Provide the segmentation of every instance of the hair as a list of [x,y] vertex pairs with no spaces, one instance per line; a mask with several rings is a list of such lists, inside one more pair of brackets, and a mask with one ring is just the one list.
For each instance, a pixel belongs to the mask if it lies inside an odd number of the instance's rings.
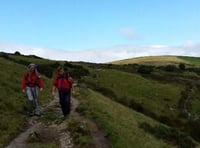
[[33,66],[36,67],[36,64],[32,63],[31,62],[28,66],[28,69],[31,69],[29,68]]
[[65,69],[61,66],[60,66],[57,68],[57,72],[59,72],[60,71]]
[[27,74],[30,76],[30,69],[33,65],[34,67],[34,71],[37,76],[39,75],[39,73],[36,67],[37,65],[33,63],[30,63],[28,66],[27,70]]

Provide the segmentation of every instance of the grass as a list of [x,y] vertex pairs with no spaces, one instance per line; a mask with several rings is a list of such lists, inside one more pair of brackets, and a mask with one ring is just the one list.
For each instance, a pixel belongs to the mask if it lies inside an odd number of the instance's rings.
[[198,57],[189,57],[183,56],[179,56],[179,58],[183,60],[188,62],[190,64],[197,65],[195,66],[200,66],[200,58]]
[[0,80],[0,87],[1,91],[0,100],[0,107],[1,117],[0,128],[1,132],[0,139],[0,143],[3,145],[7,143],[10,139],[10,138],[15,136],[20,129],[20,125],[23,125],[26,117],[23,113],[24,111],[23,109],[26,105],[25,97],[24,96],[21,92],[21,79],[22,73],[21,75],[20,71],[23,71],[23,66],[7,61],[2,58],[0,58],[0,70],[1,68],[0,75],[1,79]]
[[192,102],[192,114],[196,115],[196,116],[200,117],[200,106],[199,108],[200,104],[200,95],[199,94],[200,92],[198,92],[198,94],[194,96],[194,98]]
[[[94,90],[98,90],[101,94],[89,89],[79,89],[78,93],[81,104],[78,110],[83,114],[92,117],[105,132],[105,136],[111,140],[114,148],[127,147],[127,148],[138,147],[166,147],[181,146],[172,141],[168,141],[157,133],[165,134],[165,131],[170,131],[173,133],[169,136],[174,136],[173,134],[174,130],[170,130],[168,126],[162,125],[157,121],[131,109],[136,106],[136,111],[148,111],[159,117],[167,117],[171,120],[181,119],[179,117],[179,111],[178,104],[181,97],[181,93],[185,90],[185,86],[181,83],[177,82],[163,80],[165,76],[172,77],[170,78],[178,77],[185,80],[195,80],[199,78],[199,74],[192,72],[181,72],[183,73],[154,71],[152,75],[157,75],[160,79],[152,80],[151,77],[144,77],[135,72],[133,73],[101,68],[96,70],[90,69],[91,76],[84,77],[84,81]],[[8,142],[24,129],[27,119],[26,113],[28,104],[27,96],[21,92],[21,82],[23,73],[26,69],[25,63],[35,63],[43,66],[42,69],[51,72],[55,72],[52,66],[56,66],[56,61],[54,61],[43,59],[33,56],[27,56],[8,54],[9,58],[4,57],[0,52],[0,87],[1,91],[0,98],[0,108],[1,116],[0,129],[1,133],[0,138],[0,147],[5,147]],[[136,63],[159,65],[173,64],[177,65],[181,62],[188,64],[186,66],[194,64],[198,67],[199,63],[199,58],[185,57],[162,56],[158,57],[150,57],[136,58],[132,61]],[[51,97],[52,78],[51,75],[43,75],[45,87],[43,92],[40,92],[39,99],[42,105],[46,103]],[[84,146],[90,143],[90,137],[86,136],[80,135],[80,128],[76,133],[76,127],[80,127],[81,121],[73,120],[69,123],[75,127],[70,130],[75,131],[75,138],[77,138],[78,143]],[[192,101],[191,113],[195,115],[199,116],[200,112],[200,100],[199,96],[200,92],[197,90]],[[44,122],[53,122],[60,119],[50,110],[40,119]],[[144,128],[141,128],[141,125],[146,125],[152,128],[148,131]],[[85,63],[80,63],[85,69],[91,64]],[[45,146],[38,143],[35,147],[43,147]],[[53,144],[49,144],[48,147],[57,147]],[[132,62],[130,58],[125,64],[128,64]],[[60,61],[57,61],[61,65],[64,63]],[[87,127],[83,132],[87,133]],[[175,137],[180,134],[175,133]],[[107,97],[103,96],[102,94],[106,95]]]
[[[106,89],[114,94],[114,99],[127,105],[127,106],[131,106],[131,103],[135,102],[140,104],[145,108],[149,110],[154,112],[156,115],[160,116],[164,115],[176,119],[179,112],[178,109],[178,102],[181,97],[181,91],[185,90],[184,89],[184,86],[172,83],[160,83],[160,82],[147,79],[137,74],[133,74],[114,70],[102,69],[95,73],[99,76],[95,77],[97,78],[89,77],[85,80],[86,82],[91,84],[96,87],[101,89],[102,88]],[[169,107],[173,108],[173,111],[170,111]]]
[[[0,138],[0,142],[3,147],[22,130],[23,130],[27,117],[26,110],[27,112],[28,101],[27,96],[21,92],[21,84],[23,73],[26,69],[26,67],[22,65],[18,64],[0,57],[0,87],[1,91],[0,100],[0,108],[1,116],[0,114],[1,119],[0,126],[1,133]],[[51,80],[50,80],[45,77],[43,77],[45,85],[45,88],[43,92],[41,92],[39,97],[41,104],[43,104],[52,97],[50,95],[51,85]]]
[[52,64],[55,62],[53,60],[43,59],[44,58],[39,58],[32,56],[27,56],[19,55],[9,54],[9,57],[17,61],[25,61],[29,63],[45,64],[49,63],[47,64]]
[[174,56],[150,56],[146,57],[142,57],[134,58],[126,59],[118,61],[110,62],[113,64],[134,64],[132,63],[139,64],[144,64],[157,66],[164,65],[172,64],[187,63],[187,62],[188,61],[183,58],[178,57]]
[[91,90],[81,89],[80,88],[78,98],[80,99],[81,105],[79,109],[78,110],[87,115],[92,116],[104,131],[107,137],[111,140],[113,148],[119,148],[124,147],[128,148],[139,147],[150,148],[163,147],[171,147],[170,145],[161,140],[157,139],[152,135],[148,133],[146,133],[143,129],[139,128],[140,123],[145,122],[149,123],[151,125],[159,124],[158,123],[150,118],[147,117],[142,114],[136,112],[100,94]]
[[68,126],[67,130],[69,131],[75,145],[75,147],[80,148],[86,148],[90,147],[91,144],[92,146],[92,137],[89,125],[87,122],[80,119],[76,117],[74,117],[70,118],[67,122],[67,128]]
[[40,144],[36,143],[34,144],[35,143],[28,145],[28,147],[26,148],[58,148],[60,147],[56,144]]

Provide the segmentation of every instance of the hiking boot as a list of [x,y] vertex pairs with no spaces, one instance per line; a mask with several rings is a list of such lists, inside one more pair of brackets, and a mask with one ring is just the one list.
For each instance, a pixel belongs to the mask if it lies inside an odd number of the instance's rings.
[[28,112],[29,117],[30,116],[34,116],[34,112],[33,111],[29,111],[31,112]]
[[35,115],[37,116],[41,116],[43,113],[42,109],[40,108],[42,107],[37,107],[34,112]]

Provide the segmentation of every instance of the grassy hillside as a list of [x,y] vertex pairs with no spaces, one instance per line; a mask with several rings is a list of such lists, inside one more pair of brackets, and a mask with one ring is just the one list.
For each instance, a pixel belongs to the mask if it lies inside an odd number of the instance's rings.
[[[4,146],[22,130],[24,130],[28,116],[26,115],[27,107],[27,98],[25,94],[21,93],[21,82],[23,73],[29,63],[35,63],[39,64],[41,72],[43,76],[45,87],[44,91],[40,93],[40,100],[42,104],[51,99],[51,95],[52,79],[58,66],[63,65],[72,75],[78,83],[77,96],[80,101],[80,105],[77,110],[83,115],[95,120],[99,127],[105,132],[105,136],[110,140],[114,148],[128,147],[147,147],[151,148],[158,147],[184,147],[191,148],[199,145],[200,139],[199,132],[200,134],[200,96],[200,85],[199,83],[200,75],[198,67],[198,58],[186,57],[174,57],[170,56],[162,57],[152,57],[138,58],[135,66],[129,61],[124,65],[113,64],[77,63],[71,63],[64,61],[54,61],[40,58],[36,56],[25,56],[17,54],[12,54],[0,53],[0,83],[1,90],[0,99],[1,122],[0,127],[1,132],[0,139],[0,147]],[[188,67],[181,69],[177,65],[184,62]],[[140,66],[147,63],[147,66]],[[155,65],[158,63],[162,65]]]
[[[0,128],[1,132],[0,139],[1,146],[8,142],[11,138],[15,137],[17,133],[21,130],[22,130],[23,126],[25,123],[27,116],[26,112],[27,112],[28,101],[26,95],[21,92],[21,82],[23,74],[23,73],[26,69],[26,67],[22,65],[13,62],[0,57],[0,69],[1,67],[0,76],[0,86],[1,90],[0,101],[0,107],[1,117]],[[44,91],[40,93],[40,99],[41,103],[45,102],[49,99],[51,99],[50,94],[51,85],[51,81],[47,78],[43,76],[45,87]]]
[[42,75],[44,83],[44,91],[40,92],[39,99],[42,106],[49,100],[53,99],[51,95],[52,83],[53,77],[55,73],[57,68],[61,65],[71,73],[76,79],[81,73],[83,76],[88,72],[83,70],[83,68],[77,65],[73,65],[70,63],[63,61],[53,61],[45,59],[40,58],[36,56],[27,56],[16,54],[0,53],[0,69],[1,67],[0,76],[0,86],[1,90],[0,97],[0,113],[1,111],[0,119],[1,117],[0,128],[1,133],[0,136],[0,147],[5,147],[5,145],[9,143],[9,141],[19,134],[21,131],[25,130],[28,117],[27,115],[28,107],[28,99],[25,93],[22,93],[21,88],[22,78],[24,73],[27,69],[27,65],[31,63],[35,63],[39,65],[39,69]]
[[[134,103],[137,103],[142,104],[143,108],[145,108],[148,110],[153,110],[156,115],[161,116],[165,115],[166,116],[171,116],[172,118],[176,118],[178,113],[177,106],[181,93],[184,89],[184,87],[183,86],[172,83],[165,84],[157,82],[157,81],[145,79],[145,78],[137,74],[133,74],[114,70],[110,70],[106,69],[104,70],[100,70],[96,72],[98,76],[95,79],[91,77],[86,80],[89,83],[93,85],[98,89],[106,88],[108,89],[115,94],[114,99],[125,104],[128,106],[134,105]],[[168,110],[170,106],[174,108],[173,114]],[[157,106],[158,103],[162,104],[162,106]],[[177,115],[173,117],[172,115],[174,115],[176,114]]]
[[198,72],[198,68],[194,69],[185,69],[181,70],[175,65],[157,67],[149,65],[143,68],[151,68],[153,71],[146,73],[146,71],[138,71],[140,65],[136,66],[131,64],[126,65],[98,64],[92,64],[88,66],[90,69],[90,76],[84,78],[83,82],[87,84],[89,88],[99,92],[104,95],[121,104],[125,106],[143,114],[173,128],[175,128],[180,131],[184,131],[187,136],[187,134],[199,141],[200,139],[199,135],[200,131],[198,127],[199,127],[200,123],[199,118],[200,116],[199,111],[200,103],[199,105],[200,95],[200,85],[199,81],[200,77]]
[[186,61],[190,64],[198,66],[200,66],[200,58],[198,57],[191,57],[179,56],[179,58],[184,60],[185,61]]
[[[112,141],[113,145],[113,147],[120,147],[118,148],[124,147],[128,148],[135,147],[153,147],[151,146],[158,147],[170,147],[168,144],[164,143],[164,141],[156,139],[155,137],[150,134],[146,133],[143,129],[139,128],[139,125],[144,122],[146,122],[153,126],[157,123],[158,124],[157,122],[151,119],[124,106],[117,103],[102,95],[91,90],[86,89],[83,89],[79,90],[80,95],[79,98],[82,104],[79,109],[82,113],[92,117],[96,119],[97,123],[101,124],[101,128],[105,130],[105,133],[108,138]],[[90,114],[87,114],[89,111]]]
[[79,112],[91,118],[95,119],[95,120],[103,131],[105,132],[105,136],[112,141],[112,147],[116,148],[120,148],[124,147],[129,148],[134,148],[132,147],[138,148],[142,147],[149,148],[157,148],[164,147],[162,148],[173,147],[185,147],[185,148],[198,146],[196,142],[195,142],[186,135],[185,134],[174,129],[164,125],[140,113],[134,111],[114,101],[107,97],[103,96],[103,95],[89,89],[84,88],[79,90],[79,94],[78,98],[80,99],[81,105],[78,109]]
[[[20,130],[20,125],[22,125],[23,124],[25,119],[25,115],[23,115],[23,109],[25,105],[26,107],[26,99],[22,93],[20,88],[21,80],[22,73],[19,71],[23,71],[24,67],[6,60],[0,57],[0,69],[1,67],[0,76],[0,86],[1,90],[0,101],[0,107],[1,117],[0,128],[1,132],[0,139],[1,147],[3,147],[3,144],[9,141],[12,136],[16,135],[16,130]],[[15,66],[15,69],[11,68]]]
[[193,57],[176,56],[149,56],[145,57],[142,57],[126,59],[122,60],[116,61],[111,62],[111,64],[135,64],[152,65],[156,66],[165,65],[176,64],[176,65],[180,63],[183,63],[191,65],[198,65],[199,67],[200,63],[200,58],[196,57],[197,58]]

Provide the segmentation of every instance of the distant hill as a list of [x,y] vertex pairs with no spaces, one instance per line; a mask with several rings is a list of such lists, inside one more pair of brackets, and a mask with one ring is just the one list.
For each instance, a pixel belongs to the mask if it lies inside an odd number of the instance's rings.
[[177,56],[147,56],[145,57],[131,58],[117,61],[109,62],[112,64],[137,64],[152,65],[156,66],[160,65],[175,64],[183,63],[188,64],[195,64],[200,65],[200,58],[196,57]]

